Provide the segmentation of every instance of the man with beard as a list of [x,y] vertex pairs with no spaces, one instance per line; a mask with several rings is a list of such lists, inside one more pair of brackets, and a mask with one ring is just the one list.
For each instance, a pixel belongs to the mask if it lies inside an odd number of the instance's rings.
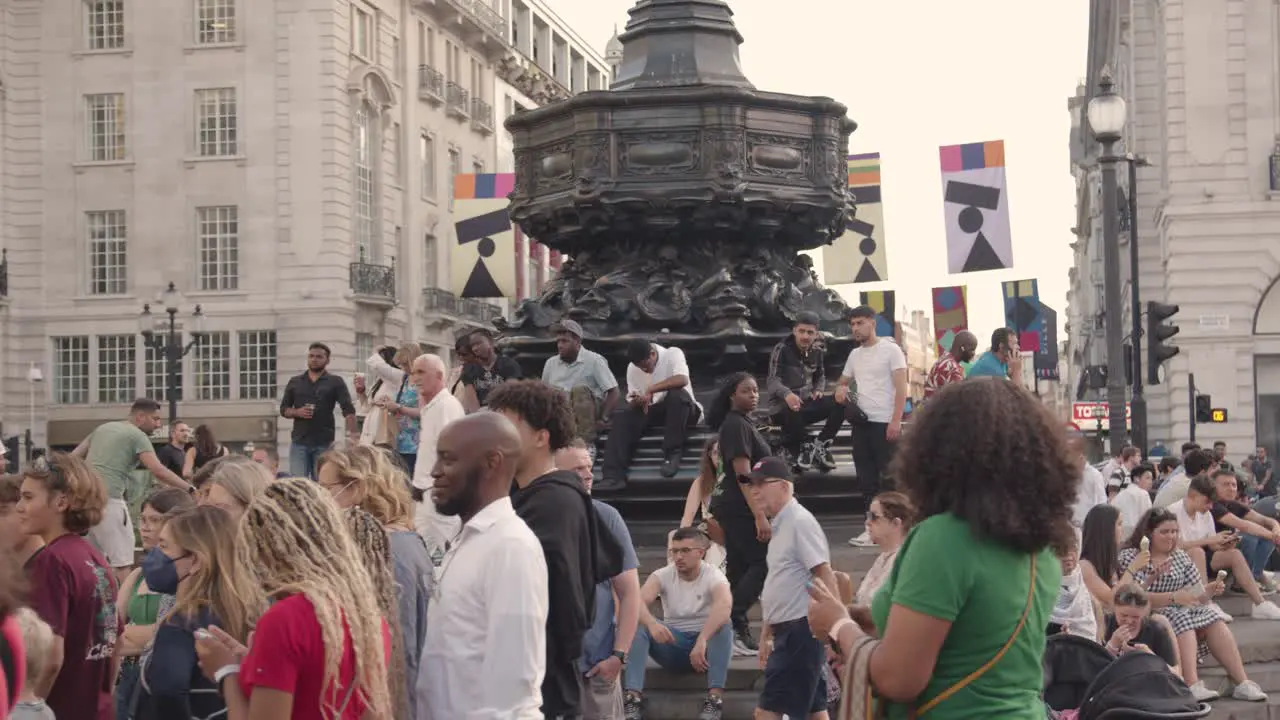
[[[855,346],[845,364],[835,392],[835,401],[849,408],[850,416],[854,418],[853,439],[854,465],[859,481],[873,492],[892,489],[885,477],[895,444],[900,436],[907,391],[907,371],[904,353],[896,343],[884,340],[876,335],[875,312],[868,306],[859,306],[850,310],[850,325]],[[850,383],[855,385],[856,392],[850,393]]]
[[184,422],[177,420],[170,429],[168,443],[156,450],[156,454],[162,465],[175,475],[182,476],[185,468],[186,447],[191,442],[191,428]]
[[515,510],[541,542],[547,566],[550,603],[546,636],[546,675],[542,688],[543,712],[548,720],[575,719],[581,716],[581,676],[578,663],[583,653],[583,638],[593,621],[596,584],[622,573],[622,551],[616,539],[601,522],[579,477],[573,472],[558,470],[553,454],[569,445],[575,435],[567,396],[560,390],[535,380],[504,383],[489,396],[489,409],[506,417],[518,430],[521,448],[512,497]]
[[606,426],[615,409],[619,397],[618,384],[604,357],[582,346],[583,329],[576,321],[566,318],[551,327],[556,336],[557,354],[547,359],[542,372],[542,381],[569,394],[578,435],[584,441],[593,461],[595,456],[595,443],[598,431]]
[[988,377],[1002,378],[1020,382],[1021,376],[1021,358],[1017,335],[1012,329],[1001,327],[994,331],[991,338],[991,350],[983,353],[970,367],[966,375],[967,378]]
[[331,354],[330,348],[323,343],[315,342],[309,346],[307,357],[307,370],[289,380],[281,397],[280,416],[293,420],[288,470],[295,476],[316,479],[316,467],[320,456],[333,445],[336,433],[334,412],[335,406],[340,408],[345,420],[345,429],[348,440],[354,444],[360,438],[356,426],[356,412],[345,379],[327,372]]
[[[800,471],[814,468],[826,473],[837,467],[830,447],[845,418],[844,408],[825,392],[826,383],[825,354],[819,343],[818,315],[806,311],[798,314],[791,334],[775,345],[770,357],[765,388],[769,412],[780,424],[788,460]],[[826,421],[816,439],[810,437],[807,426],[818,420]]]
[[548,600],[547,567],[539,541],[515,512],[508,492],[521,452],[519,434],[507,419],[492,413],[479,413],[453,422],[440,432],[432,474],[431,500],[440,514],[459,517],[463,528],[441,566],[429,606],[426,640],[415,691],[427,718],[508,718],[512,720],[542,720],[540,685],[545,671]]
[[492,390],[507,380],[522,378],[522,372],[518,364],[511,358],[499,355],[495,349],[491,333],[484,329],[473,332],[470,336],[471,348],[474,361],[466,364],[463,368],[460,378],[463,388],[463,404],[465,409],[469,413],[488,406],[488,396]]
[[924,394],[925,402],[945,386],[965,380],[964,363],[971,363],[976,355],[977,339],[973,333],[967,330],[963,330],[955,336],[950,350],[943,350],[928,374]]

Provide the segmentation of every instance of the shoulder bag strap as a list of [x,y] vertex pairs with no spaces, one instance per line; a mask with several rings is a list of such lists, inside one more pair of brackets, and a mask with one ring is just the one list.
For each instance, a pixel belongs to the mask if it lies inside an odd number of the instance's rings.
[[1019,620],[1011,635],[1004,645],[992,659],[952,686],[935,697],[911,715],[918,718],[978,679],[998,663],[1011,647],[1014,642],[1024,628],[1033,604],[1037,580],[1037,555],[1032,553],[1030,565],[1030,577],[1029,588],[1025,607]]

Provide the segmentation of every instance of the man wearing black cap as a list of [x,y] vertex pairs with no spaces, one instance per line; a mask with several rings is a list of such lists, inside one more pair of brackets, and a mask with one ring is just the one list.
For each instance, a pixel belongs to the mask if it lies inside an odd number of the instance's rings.
[[663,427],[663,464],[661,470],[663,477],[674,477],[678,471],[688,428],[701,417],[701,409],[694,398],[688,365],[683,351],[676,347],[665,347],[640,338],[630,342],[627,349],[627,404],[614,413],[606,446],[602,480],[598,489],[622,489],[627,481],[627,472],[637,443],[648,428],[658,425]]
[[577,434],[587,445],[593,459],[598,430],[605,426],[613,413],[618,401],[618,384],[604,357],[582,346],[583,329],[576,321],[566,318],[550,327],[556,336],[557,354],[547,359],[542,372],[543,382],[568,392],[574,413]]
[[[782,429],[785,448],[794,467],[802,471],[814,468],[827,473],[836,466],[831,450],[831,444],[845,419],[845,409],[836,402],[833,396],[825,394],[826,378],[823,349],[819,345],[819,317],[814,313],[806,311],[798,314],[791,335],[778,343],[771,353],[765,390],[770,413]],[[825,424],[816,439],[811,438],[806,426],[818,420],[825,420]]]
[[823,642],[815,638],[808,624],[809,583],[824,583],[829,591],[838,595],[838,588],[830,563],[829,546],[824,531],[813,515],[794,499],[793,477],[786,461],[776,457],[766,457],[755,464],[747,475],[738,477],[753,497],[755,505],[771,518],[771,535],[767,558],[768,572],[760,599],[763,623],[759,653],[764,682],[755,714],[756,719],[810,718],[827,710],[827,688],[824,674],[825,650]]

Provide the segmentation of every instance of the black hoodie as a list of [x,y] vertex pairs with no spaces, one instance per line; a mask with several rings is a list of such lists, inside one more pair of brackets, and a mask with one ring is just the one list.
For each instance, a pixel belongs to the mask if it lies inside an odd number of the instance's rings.
[[554,471],[536,479],[523,489],[517,487],[512,494],[514,509],[538,538],[543,548],[548,570],[549,608],[546,637],[547,663],[542,689],[543,713],[549,717],[580,714],[581,685],[577,663],[582,654],[582,641],[593,620],[595,586],[599,582],[613,577],[622,571],[622,550],[613,536],[602,526],[579,477],[570,471]]

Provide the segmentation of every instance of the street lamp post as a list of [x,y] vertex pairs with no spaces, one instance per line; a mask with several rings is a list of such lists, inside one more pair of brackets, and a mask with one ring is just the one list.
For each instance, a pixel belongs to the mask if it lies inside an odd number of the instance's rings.
[[179,380],[178,376],[182,360],[203,338],[202,328],[203,314],[201,306],[196,305],[192,314],[191,341],[184,345],[178,333],[176,318],[179,312],[182,298],[174,283],[170,282],[160,301],[163,305],[164,312],[168,315],[167,333],[156,333],[157,321],[151,310],[151,303],[145,304],[139,319],[140,331],[147,345],[161,355],[164,362],[168,403],[168,423],[170,430],[177,421],[177,397]]
[[1149,165],[1146,160],[1129,152],[1123,159],[1128,163],[1128,194],[1130,284],[1131,306],[1131,344],[1133,349],[1132,358],[1131,434],[1133,443],[1145,455],[1148,451],[1147,408],[1143,386],[1142,338],[1141,303],[1140,299],[1137,203],[1137,167]]
[[1114,154],[1114,144],[1119,141],[1126,122],[1126,104],[1123,98],[1114,92],[1114,85],[1109,68],[1104,68],[1099,83],[1100,92],[1088,104],[1087,117],[1094,136],[1102,146],[1102,154],[1099,159],[1102,175],[1105,305],[1107,361],[1108,372],[1107,387],[1110,450],[1113,456],[1118,456],[1126,443],[1126,426],[1122,313],[1117,206],[1117,181],[1115,164],[1120,160]]
[[29,422],[26,437],[26,461],[29,466],[34,458],[34,441],[36,418],[36,387],[44,380],[41,367],[35,363],[31,363],[27,373],[27,378],[29,386]]

